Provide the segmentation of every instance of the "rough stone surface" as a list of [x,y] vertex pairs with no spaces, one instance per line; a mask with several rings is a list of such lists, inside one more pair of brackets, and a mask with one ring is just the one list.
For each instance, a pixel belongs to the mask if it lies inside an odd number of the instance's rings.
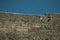
[[0,12],[0,40],[60,40],[60,14],[50,14],[50,13],[43,15],[45,16],[31,15],[18,14],[8,13],[4,12]]

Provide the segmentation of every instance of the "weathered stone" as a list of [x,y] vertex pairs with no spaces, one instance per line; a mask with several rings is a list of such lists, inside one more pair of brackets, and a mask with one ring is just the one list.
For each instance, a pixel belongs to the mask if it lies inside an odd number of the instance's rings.
[[0,12],[0,40],[60,40],[60,14],[51,14],[49,13],[43,16],[33,15],[28,15],[20,14],[16,14],[4,12]]

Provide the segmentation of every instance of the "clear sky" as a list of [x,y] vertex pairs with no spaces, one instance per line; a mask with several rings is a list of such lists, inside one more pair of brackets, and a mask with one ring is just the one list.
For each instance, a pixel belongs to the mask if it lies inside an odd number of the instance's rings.
[[41,15],[45,13],[46,12],[55,12],[60,13],[60,0],[0,0],[0,11],[4,11],[13,12],[19,13],[30,14],[36,14]]

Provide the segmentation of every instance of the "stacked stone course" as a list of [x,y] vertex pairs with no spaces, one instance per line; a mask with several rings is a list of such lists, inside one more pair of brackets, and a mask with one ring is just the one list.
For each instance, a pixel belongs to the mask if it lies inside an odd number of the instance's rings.
[[49,13],[43,16],[33,15],[17,14],[10,13],[0,12],[0,40],[60,40],[60,14],[51,14]]

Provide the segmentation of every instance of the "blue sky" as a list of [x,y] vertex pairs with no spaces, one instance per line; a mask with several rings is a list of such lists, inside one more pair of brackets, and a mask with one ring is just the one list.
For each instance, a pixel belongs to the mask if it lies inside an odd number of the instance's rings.
[[60,0],[0,0],[0,11],[4,11],[8,12],[6,11],[11,12],[21,13],[28,14],[35,14],[42,15],[46,12],[53,12],[60,13]]

